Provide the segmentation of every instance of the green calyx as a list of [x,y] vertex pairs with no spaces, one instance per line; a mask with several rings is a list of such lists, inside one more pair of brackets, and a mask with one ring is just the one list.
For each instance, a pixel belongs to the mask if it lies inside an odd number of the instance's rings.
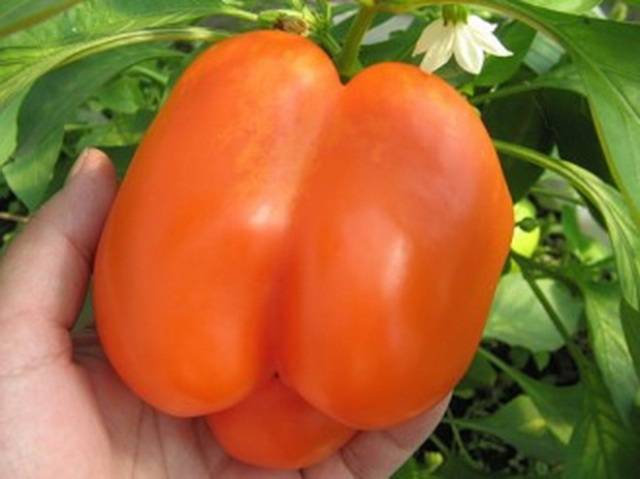
[[267,28],[273,28],[301,35],[306,35],[313,31],[317,30],[319,19],[315,12],[305,6],[299,9],[277,9],[261,11],[258,15],[258,23]]
[[459,5],[446,5],[442,7],[442,15],[445,25],[452,24],[456,24],[461,22],[466,24],[469,12],[467,8],[463,6]]

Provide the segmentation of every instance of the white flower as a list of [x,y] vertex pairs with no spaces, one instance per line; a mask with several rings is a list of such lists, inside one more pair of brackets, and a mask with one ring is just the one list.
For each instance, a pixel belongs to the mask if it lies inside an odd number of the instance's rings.
[[473,74],[480,74],[484,61],[485,53],[501,57],[511,56],[512,52],[506,49],[494,34],[497,25],[486,22],[476,15],[469,15],[467,21],[446,22],[441,18],[434,21],[425,28],[415,47],[414,54],[426,53],[420,67],[430,73],[445,65],[454,56],[461,68]]

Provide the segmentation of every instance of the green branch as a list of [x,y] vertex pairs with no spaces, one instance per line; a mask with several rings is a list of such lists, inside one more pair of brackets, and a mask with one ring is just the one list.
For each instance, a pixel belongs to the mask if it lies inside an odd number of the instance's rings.
[[569,276],[563,273],[559,270],[540,262],[531,259],[519,254],[512,250],[510,254],[514,261],[520,265],[522,270],[522,264],[529,270],[536,270],[540,273],[542,277],[548,277],[559,281],[566,285],[569,290],[576,293],[579,292],[579,288],[575,280]]
[[107,37],[83,44],[74,51],[72,51],[61,61],[59,65],[64,65],[76,61],[81,58],[104,51],[126,45],[162,41],[217,41],[228,37],[229,34],[202,27],[186,27],[182,28],[163,28],[135,31],[122,33]]
[[530,189],[531,193],[564,202],[570,203],[579,206],[585,206],[585,202],[579,198],[577,198],[551,190],[539,187],[533,187]]
[[377,11],[375,7],[362,5],[352,22],[344,44],[343,49],[336,62],[338,70],[343,77],[350,78],[355,75],[359,69],[358,56],[363,38],[370,26]]
[[258,22],[259,18],[258,14],[249,11],[234,7],[225,5],[219,8],[213,15],[219,15],[231,17],[252,22]]
[[569,332],[562,321],[559,315],[531,274],[529,267],[525,262],[521,261],[517,255],[512,257],[520,267],[522,272],[523,277],[530,287],[532,291],[554,325],[556,329],[562,337],[571,356],[582,371],[588,362],[586,357],[573,340]]
[[450,426],[455,444],[456,444],[461,455],[467,463],[471,466],[477,466],[473,458],[468,451],[465,446],[457,426],[456,421],[450,409],[447,409],[446,414],[446,423]]
[[530,163],[552,171],[559,174],[569,180],[574,187],[585,197],[594,204],[599,204],[598,199],[593,196],[589,183],[585,179],[571,170],[563,168],[560,161],[526,147],[503,141],[493,139],[494,145],[499,152],[515,157]]
[[474,96],[470,100],[471,104],[478,105],[483,104],[490,101],[507,97],[521,93],[538,90],[544,87],[528,83],[520,83],[522,84],[511,85],[492,91]]

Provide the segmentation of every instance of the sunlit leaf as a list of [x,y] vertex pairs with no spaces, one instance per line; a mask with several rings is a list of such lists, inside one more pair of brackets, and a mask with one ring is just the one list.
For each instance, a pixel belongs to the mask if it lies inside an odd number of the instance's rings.
[[502,407],[492,415],[478,418],[462,419],[456,419],[455,424],[461,427],[497,436],[515,447],[524,454],[549,462],[560,462],[563,458],[565,451],[565,446],[549,432],[547,421],[540,413],[532,399],[525,395],[520,395]]
[[3,0],[2,8],[0,11],[0,37],[7,35],[40,22],[68,8],[83,0]]
[[182,28],[158,28],[170,25],[183,24],[197,18],[218,13],[236,11],[220,0],[89,0],[81,3],[48,21],[0,40],[0,103],[31,84],[39,77],[58,66],[100,51],[137,43],[185,38],[206,40],[217,38],[210,30],[198,27]]
[[[533,352],[548,351],[553,351],[563,346],[564,341],[547,315],[521,274],[516,272],[508,274],[502,277],[498,286],[487,325],[484,332],[484,337],[498,339],[511,345],[524,347]],[[563,284],[551,279],[545,279],[538,282],[540,287],[558,312],[565,326],[570,333],[574,333],[577,329],[582,307],[580,299],[573,296]]]
[[10,187],[23,202],[32,210],[38,207],[50,182],[62,143],[65,123],[79,105],[88,99],[100,86],[126,67],[144,60],[164,55],[175,55],[172,50],[143,45],[135,48],[126,48],[103,53],[52,72],[38,80],[24,100],[18,119],[19,130],[18,137],[18,145],[13,161],[5,165],[2,171]]
[[10,101],[0,105],[0,167],[7,162],[10,156],[14,151],[17,145],[17,138],[18,128],[17,119],[19,110],[26,92],[26,90],[15,96]]
[[500,359],[484,350],[480,350],[480,354],[486,357],[515,381],[533,402],[544,419],[549,430],[562,444],[568,444],[571,438],[575,424],[581,416],[581,407],[584,397],[584,390],[581,384],[571,386],[559,387],[533,379],[517,369],[510,366]]

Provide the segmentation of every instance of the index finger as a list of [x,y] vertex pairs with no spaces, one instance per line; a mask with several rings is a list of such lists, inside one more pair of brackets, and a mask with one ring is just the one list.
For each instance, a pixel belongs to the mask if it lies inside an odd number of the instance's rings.
[[92,259],[104,221],[116,191],[115,172],[107,157],[99,150],[88,150],[79,160],[65,187],[43,206],[9,248],[0,265],[0,374],[17,370],[37,359],[53,355],[70,347],[67,331],[75,319],[83,301],[91,269]]

